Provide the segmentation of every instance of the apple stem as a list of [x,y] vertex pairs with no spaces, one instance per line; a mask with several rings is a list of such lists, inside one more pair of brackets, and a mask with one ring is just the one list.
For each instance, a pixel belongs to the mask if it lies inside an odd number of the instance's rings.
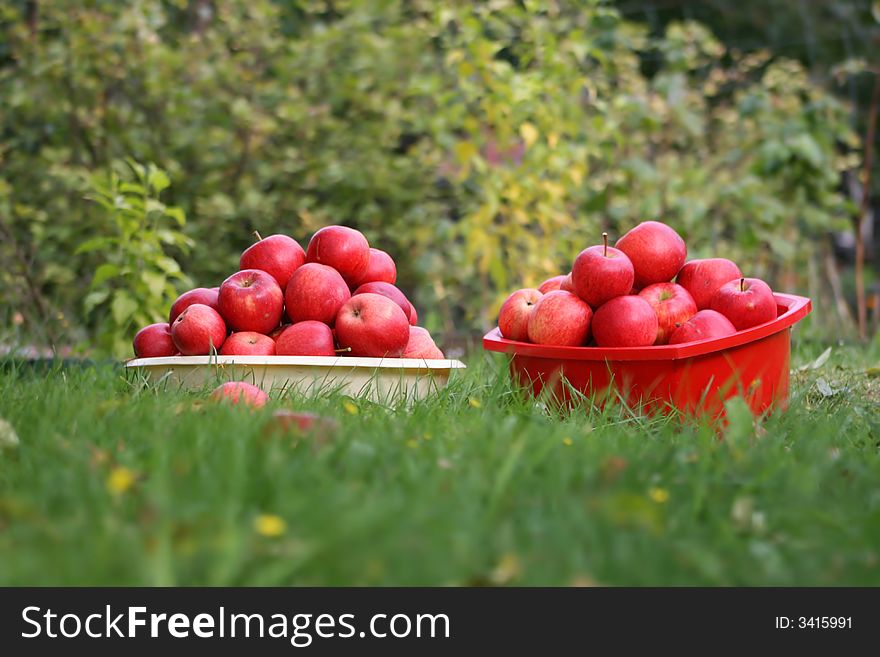
[[337,349],[333,350],[337,353],[351,352],[351,347],[347,347],[345,348]]
[[603,231],[602,235],[604,244],[604,248],[603,255],[605,257],[607,257],[608,242],[608,233]]
[[741,278],[740,283],[740,287],[741,291],[744,291],[744,278]]
[[253,235],[255,236],[257,241],[262,241],[262,238],[259,232],[255,230],[254,232],[253,230]]

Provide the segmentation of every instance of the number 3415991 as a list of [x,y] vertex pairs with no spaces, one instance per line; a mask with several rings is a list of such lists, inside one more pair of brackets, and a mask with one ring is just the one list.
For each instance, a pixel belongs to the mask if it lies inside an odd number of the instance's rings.
[[775,620],[775,628],[780,629],[848,629],[852,627],[852,617],[815,616],[805,617],[794,617],[778,616]]

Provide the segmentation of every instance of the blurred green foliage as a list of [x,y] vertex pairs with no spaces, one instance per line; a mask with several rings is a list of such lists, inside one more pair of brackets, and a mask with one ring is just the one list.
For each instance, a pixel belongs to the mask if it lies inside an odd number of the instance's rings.
[[[848,227],[853,209],[838,192],[840,172],[858,165],[858,140],[849,128],[847,107],[809,79],[801,64],[760,51],[745,55],[729,51],[697,22],[673,23],[658,37],[598,0],[546,2],[499,0],[474,4],[413,0],[228,0],[38,1],[4,3],[0,15],[0,226],[3,230],[0,306],[19,308],[35,332],[54,330],[55,315],[34,310],[41,303],[74,318],[68,334],[119,352],[134,323],[164,314],[170,285],[183,286],[183,278],[163,259],[168,254],[199,285],[214,286],[234,270],[252,231],[287,233],[302,241],[328,222],[356,226],[399,261],[400,282],[432,329],[487,328],[508,290],[568,270],[573,256],[607,229],[614,238],[642,219],[662,219],[682,232],[696,257],[717,253],[737,259],[746,271],[790,288],[805,284],[802,274],[820,236],[836,223]],[[173,182],[163,199],[190,219],[180,226],[155,221],[135,208],[120,214],[114,200],[96,204],[84,198],[127,158],[157,164]],[[114,239],[113,249],[74,253],[78,245],[91,238]],[[124,238],[129,221],[145,242]],[[26,268],[35,285],[14,285]],[[170,241],[159,230],[182,231]],[[101,289],[115,296],[94,302]]]

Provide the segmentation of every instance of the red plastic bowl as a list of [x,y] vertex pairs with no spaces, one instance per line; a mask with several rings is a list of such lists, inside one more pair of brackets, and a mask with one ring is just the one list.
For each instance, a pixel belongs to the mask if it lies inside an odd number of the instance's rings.
[[617,394],[630,405],[718,417],[724,414],[724,400],[738,395],[744,397],[755,414],[762,414],[774,407],[785,407],[789,394],[790,328],[811,311],[810,299],[776,292],[777,319],[722,338],[703,340],[680,344],[633,348],[563,347],[518,342],[502,338],[498,327],[484,337],[483,344],[485,350],[511,354],[510,367],[511,376],[538,396],[546,389],[559,401],[570,401],[574,389],[600,402]]

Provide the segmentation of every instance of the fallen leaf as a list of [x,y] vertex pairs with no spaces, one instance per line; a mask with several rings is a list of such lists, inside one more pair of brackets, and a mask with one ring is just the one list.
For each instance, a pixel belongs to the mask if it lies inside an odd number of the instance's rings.
[[20,439],[10,423],[4,419],[0,418],[0,449],[9,449],[18,447],[20,444]]

